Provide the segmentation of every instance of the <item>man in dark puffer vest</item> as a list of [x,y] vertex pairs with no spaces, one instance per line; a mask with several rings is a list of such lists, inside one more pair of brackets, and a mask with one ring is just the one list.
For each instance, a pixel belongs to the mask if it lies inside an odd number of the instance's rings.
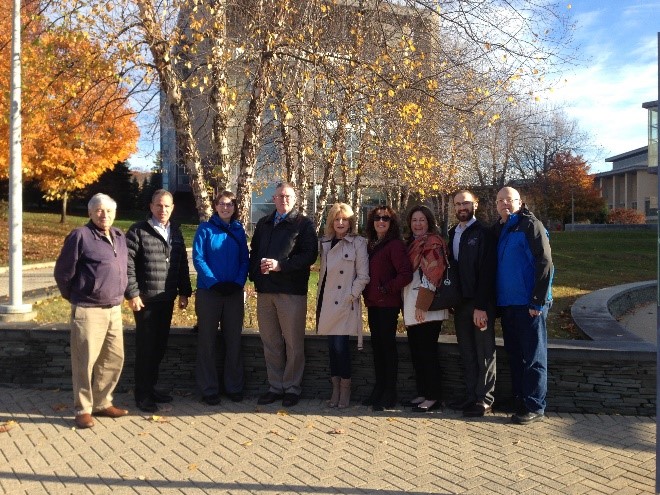
[[171,395],[155,390],[159,367],[166,351],[175,299],[179,295],[179,308],[185,309],[192,292],[186,248],[180,226],[170,221],[174,206],[172,194],[162,189],[154,192],[150,205],[151,213],[147,219],[133,224],[126,235],[128,250],[128,284],[125,295],[134,314],[136,326],[135,385],[134,394],[137,407],[144,412],[154,412],[158,410],[157,402],[171,402]]

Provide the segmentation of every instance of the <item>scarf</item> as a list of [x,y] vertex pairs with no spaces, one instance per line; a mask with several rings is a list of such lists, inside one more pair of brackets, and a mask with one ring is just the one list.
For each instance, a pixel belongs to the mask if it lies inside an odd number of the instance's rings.
[[435,286],[439,285],[444,273],[446,266],[446,245],[443,239],[436,234],[426,234],[415,239],[410,245],[408,249],[409,257],[414,270],[420,268],[424,276]]

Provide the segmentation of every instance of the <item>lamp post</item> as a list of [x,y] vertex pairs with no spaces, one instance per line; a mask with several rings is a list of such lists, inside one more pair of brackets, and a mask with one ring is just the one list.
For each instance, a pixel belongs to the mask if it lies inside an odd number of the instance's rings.
[[22,166],[21,131],[21,42],[20,0],[13,0],[11,71],[9,158],[9,305],[0,305],[0,314],[3,320],[27,320],[33,318],[32,305],[22,303]]

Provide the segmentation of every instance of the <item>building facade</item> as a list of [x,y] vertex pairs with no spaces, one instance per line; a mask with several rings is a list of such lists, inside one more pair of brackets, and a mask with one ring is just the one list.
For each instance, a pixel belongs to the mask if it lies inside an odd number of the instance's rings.
[[612,163],[612,170],[595,174],[594,181],[610,210],[624,208],[637,210],[646,216],[647,223],[657,222],[658,216],[658,168],[657,164],[658,142],[658,122],[657,115],[658,101],[644,102],[642,107],[648,110],[648,145],[643,147],[610,157],[604,161]]

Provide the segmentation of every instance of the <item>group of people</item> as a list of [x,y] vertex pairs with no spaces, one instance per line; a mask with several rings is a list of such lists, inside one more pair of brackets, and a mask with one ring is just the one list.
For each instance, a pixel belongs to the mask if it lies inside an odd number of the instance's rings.
[[[193,239],[192,257],[197,276],[195,310],[198,321],[196,383],[204,404],[219,405],[222,393],[233,401],[242,401],[245,381],[241,343],[245,302],[243,288],[249,276],[257,291],[257,319],[264,353],[269,389],[256,400],[261,405],[280,401],[284,407],[294,406],[300,398],[305,361],[304,342],[310,269],[321,254],[316,307],[316,331],[327,336],[331,389],[328,407],[346,408],[351,398],[351,337],[356,337],[358,350],[363,346],[362,301],[366,307],[373,353],[374,383],[372,392],[363,402],[377,412],[397,404],[398,359],[396,337],[399,315],[403,314],[416,381],[416,395],[402,404],[421,414],[441,407],[438,341],[443,322],[452,314],[464,373],[465,394],[450,403],[468,417],[484,416],[492,410],[495,384],[495,319],[500,316],[505,346],[509,358],[516,411],[511,420],[522,425],[543,419],[547,386],[547,345],[545,321],[551,301],[552,263],[547,231],[521,202],[519,192],[505,187],[496,196],[500,222],[489,228],[474,218],[479,203],[471,191],[459,191],[453,198],[458,224],[450,230],[448,243],[441,237],[433,214],[427,206],[417,205],[406,214],[406,238],[396,212],[388,206],[377,206],[367,214],[366,238],[356,234],[357,218],[349,205],[337,202],[328,210],[323,237],[318,238],[313,222],[295,208],[296,196],[293,184],[279,183],[274,194],[275,211],[258,220],[249,247],[245,229],[238,219],[237,199],[227,190],[214,197],[212,218],[200,224]],[[92,428],[95,416],[118,418],[129,412],[113,405],[113,394],[124,362],[121,309],[124,297],[134,314],[136,327],[135,383],[134,395],[137,408],[145,412],[157,412],[159,403],[172,401],[172,395],[156,388],[160,364],[165,354],[174,305],[185,308],[192,293],[186,248],[180,227],[169,219],[175,206],[170,192],[161,189],[153,194],[147,219],[132,225],[126,234],[113,226],[117,204],[107,195],[95,194],[88,203],[89,223],[68,234],[55,267],[55,278],[62,296],[71,303],[71,353],[76,427]],[[457,263],[463,300],[451,310],[430,310],[434,295],[451,263]],[[222,341],[223,370],[215,369],[218,332]]]

